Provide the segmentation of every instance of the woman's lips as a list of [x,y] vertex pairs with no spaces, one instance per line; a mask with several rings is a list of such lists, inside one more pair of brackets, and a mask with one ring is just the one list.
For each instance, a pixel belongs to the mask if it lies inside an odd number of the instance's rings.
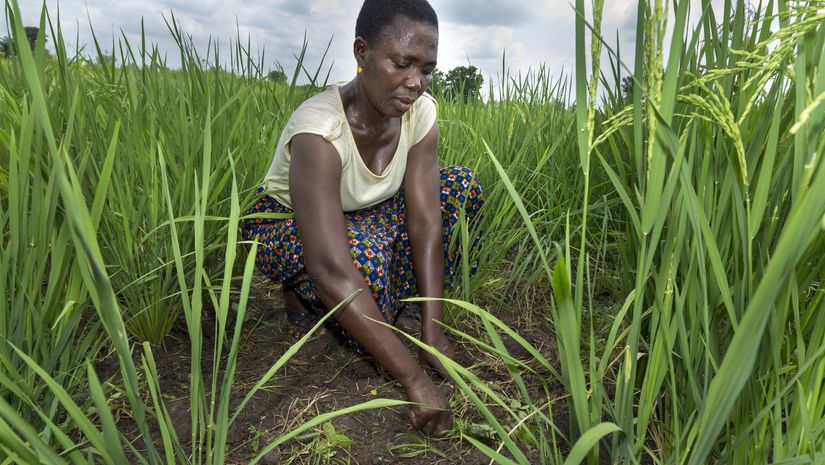
[[414,99],[404,98],[395,98],[395,100],[399,109],[403,112],[404,112],[408,111],[414,102]]

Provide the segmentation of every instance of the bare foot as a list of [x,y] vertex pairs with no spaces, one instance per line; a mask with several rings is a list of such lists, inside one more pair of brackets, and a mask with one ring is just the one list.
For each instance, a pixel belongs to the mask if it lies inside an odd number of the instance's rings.
[[[288,331],[293,337],[300,338],[310,330],[317,322],[319,318],[313,310],[307,307],[294,291],[284,288],[282,294],[285,303],[288,319],[290,324]],[[320,328],[316,334],[321,335],[325,333],[325,328]]]
[[304,304],[302,300],[298,296],[295,292],[283,286],[282,291],[282,295],[285,302],[287,308],[304,309],[302,310],[311,311]]

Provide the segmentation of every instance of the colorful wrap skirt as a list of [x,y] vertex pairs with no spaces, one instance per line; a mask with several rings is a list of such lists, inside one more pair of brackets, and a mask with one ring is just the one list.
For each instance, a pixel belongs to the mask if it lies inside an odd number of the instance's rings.
[[[403,190],[379,204],[357,211],[344,213],[349,244],[354,266],[360,271],[385,321],[393,325],[400,311],[399,300],[416,296],[417,290],[412,265],[412,253],[407,231],[406,209]],[[278,219],[246,219],[242,223],[242,235],[245,240],[257,240],[259,244],[256,260],[256,267],[271,280],[296,293],[306,306],[321,314],[327,312],[305,267],[299,231],[294,218]],[[473,171],[461,166],[440,167],[442,226],[442,234],[445,252],[444,261],[445,288],[452,286],[461,260],[461,246],[455,237],[462,209],[469,228],[471,244],[468,248],[471,252],[479,246],[481,235],[479,224],[481,220],[480,210],[483,204],[482,189]],[[292,210],[282,205],[269,195],[263,195],[248,213],[292,213]],[[359,352],[363,350],[336,321],[330,318],[331,329],[339,334],[347,344]],[[477,268],[477,262],[472,262],[471,273]]]

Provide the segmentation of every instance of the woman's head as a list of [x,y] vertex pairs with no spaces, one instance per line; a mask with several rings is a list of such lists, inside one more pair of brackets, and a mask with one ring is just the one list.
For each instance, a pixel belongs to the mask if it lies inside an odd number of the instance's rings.
[[397,16],[402,16],[414,21],[431,26],[438,30],[438,18],[431,6],[426,0],[365,0],[361,8],[356,22],[355,35],[369,42],[376,38],[387,26],[391,25]]
[[354,45],[354,54],[359,67],[358,81],[373,107],[385,116],[399,116],[406,112],[412,104],[429,87],[437,59],[438,33],[438,22],[436,14],[426,0],[366,0],[361,8],[356,24],[356,37]]

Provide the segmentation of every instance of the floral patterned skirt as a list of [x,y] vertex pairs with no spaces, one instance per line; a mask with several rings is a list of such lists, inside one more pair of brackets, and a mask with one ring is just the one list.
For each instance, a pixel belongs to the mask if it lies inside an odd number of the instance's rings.
[[[407,233],[406,212],[403,190],[375,206],[352,212],[344,213],[353,264],[362,274],[385,321],[393,324],[400,310],[399,300],[416,296],[417,292],[412,266],[412,253]],[[258,269],[275,283],[279,283],[296,293],[308,307],[320,313],[327,312],[305,268],[301,242],[295,218],[279,219],[258,219],[246,219],[242,224],[242,234],[245,240],[256,240],[260,243],[256,263]],[[473,171],[461,166],[440,167],[442,224],[442,233],[444,244],[445,288],[453,284],[460,259],[461,246],[457,248],[453,236],[459,225],[460,209],[464,209],[472,240],[470,251],[479,246],[481,231],[478,225],[481,220],[479,212],[483,203],[482,190]],[[269,195],[263,195],[248,213],[293,213],[290,209],[282,205]],[[359,352],[363,350],[338,323],[331,319],[332,329]],[[472,263],[473,272],[478,263]]]

